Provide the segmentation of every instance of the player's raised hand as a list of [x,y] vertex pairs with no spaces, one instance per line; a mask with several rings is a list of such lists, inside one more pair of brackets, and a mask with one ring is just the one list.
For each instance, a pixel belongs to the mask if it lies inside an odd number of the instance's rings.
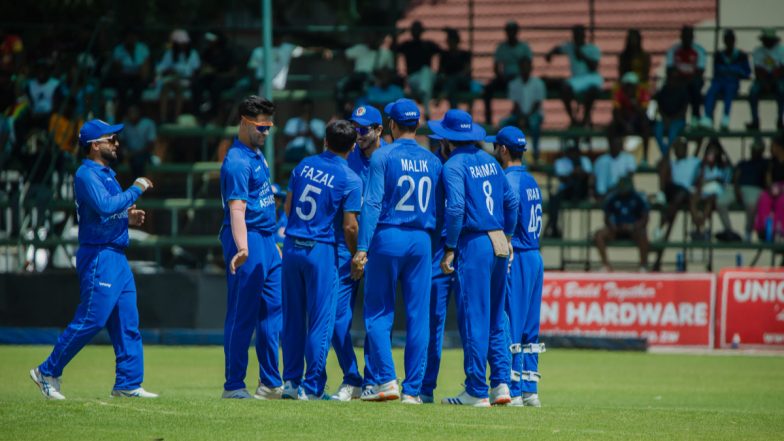
[[245,263],[248,257],[248,250],[244,248],[237,251],[237,252],[232,259],[230,263],[230,271],[233,276],[237,269]]
[[136,205],[132,205],[128,210],[129,225],[134,226],[143,226],[145,219],[145,211],[136,209]]
[[143,192],[151,188],[153,188],[153,184],[151,180],[145,177],[140,177],[135,180],[133,185],[137,187]]
[[450,274],[454,272],[454,268],[453,264],[454,258],[454,250],[446,250],[440,264],[441,269],[444,274]]
[[360,280],[362,277],[364,272],[364,268],[367,262],[367,253],[364,251],[357,251],[352,260],[351,275],[352,280]]

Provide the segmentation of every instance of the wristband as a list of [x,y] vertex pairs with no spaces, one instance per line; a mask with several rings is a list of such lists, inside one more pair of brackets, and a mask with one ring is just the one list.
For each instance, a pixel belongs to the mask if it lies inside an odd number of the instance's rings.
[[150,186],[149,181],[148,181],[144,178],[138,178],[134,181],[134,185],[140,186],[139,187],[143,190],[141,191],[146,191]]

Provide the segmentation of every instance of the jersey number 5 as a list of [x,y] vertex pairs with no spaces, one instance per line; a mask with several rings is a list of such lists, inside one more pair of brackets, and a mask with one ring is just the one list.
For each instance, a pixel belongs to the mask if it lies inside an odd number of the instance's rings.
[[304,221],[309,221],[315,217],[317,207],[316,200],[309,193],[313,193],[317,195],[321,194],[322,189],[309,184],[308,183],[298,200],[300,203],[309,205],[307,213],[298,205],[295,210],[298,217]]
[[403,187],[405,183],[409,186],[395,207],[396,210],[406,212],[411,212],[415,211],[415,205],[407,203],[416,189],[417,191],[417,200],[419,209],[422,213],[426,212],[429,204],[430,195],[432,187],[432,182],[429,176],[422,176],[417,184],[412,176],[408,175],[402,175],[397,182],[397,187]]

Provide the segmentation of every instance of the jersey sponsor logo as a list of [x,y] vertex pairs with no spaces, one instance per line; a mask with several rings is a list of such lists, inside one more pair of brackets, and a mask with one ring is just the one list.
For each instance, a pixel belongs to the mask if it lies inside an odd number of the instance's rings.
[[495,163],[487,163],[481,165],[473,166],[469,166],[469,171],[472,178],[477,179],[484,178],[495,175],[499,174],[497,166]]
[[330,188],[334,188],[333,183],[334,179],[334,175],[327,173],[310,166],[305,165],[299,175],[316,183],[321,184],[325,186]]
[[426,160],[413,160],[409,159],[401,158],[401,165],[402,171],[407,172],[412,172],[425,173],[429,172],[428,165]]
[[111,288],[112,286],[112,284],[105,282],[100,282],[99,280],[98,285],[102,287]]

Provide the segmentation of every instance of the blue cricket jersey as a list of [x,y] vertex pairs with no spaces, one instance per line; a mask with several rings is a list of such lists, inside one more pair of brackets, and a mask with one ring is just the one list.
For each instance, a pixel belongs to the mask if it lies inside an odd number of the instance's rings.
[[288,223],[286,229],[287,236],[302,239],[334,244],[336,239],[334,220],[345,211],[359,212],[362,204],[362,184],[360,179],[348,166],[347,161],[328,150],[320,154],[303,159],[291,174],[288,190],[292,194]]
[[276,220],[274,196],[270,182],[270,172],[265,159],[259,152],[245,145],[235,138],[225,157],[221,169],[220,176],[222,203],[224,211],[223,227],[230,228],[230,221],[229,200],[242,200],[247,202],[245,220],[248,230],[272,234],[275,232]]
[[400,139],[377,150],[371,157],[367,186],[360,218],[358,250],[367,251],[377,225],[396,226],[424,230],[432,230],[436,228],[436,217],[441,211],[442,192],[440,178],[442,167],[441,162],[433,153],[419,145],[413,139]]
[[445,225],[447,233],[446,246],[450,248],[456,248],[459,236],[463,232],[479,232],[497,230],[503,230],[507,236],[511,236],[516,226],[519,202],[495,158],[474,146],[464,146],[454,150],[444,166],[443,175],[446,198],[446,212]]
[[519,201],[518,220],[512,240],[512,244],[515,250],[521,251],[539,249],[539,239],[542,227],[542,203],[541,192],[537,182],[526,170],[525,166],[511,166],[505,170],[507,179],[512,190],[517,196]]
[[86,158],[75,174],[74,183],[75,199],[79,224],[78,239],[80,245],[107,246],[118,248],[125,248],[129,245],[128,226],[128,210],[143,192],[138,187],[132,186],[124,192],[115,178],[115,171]]

